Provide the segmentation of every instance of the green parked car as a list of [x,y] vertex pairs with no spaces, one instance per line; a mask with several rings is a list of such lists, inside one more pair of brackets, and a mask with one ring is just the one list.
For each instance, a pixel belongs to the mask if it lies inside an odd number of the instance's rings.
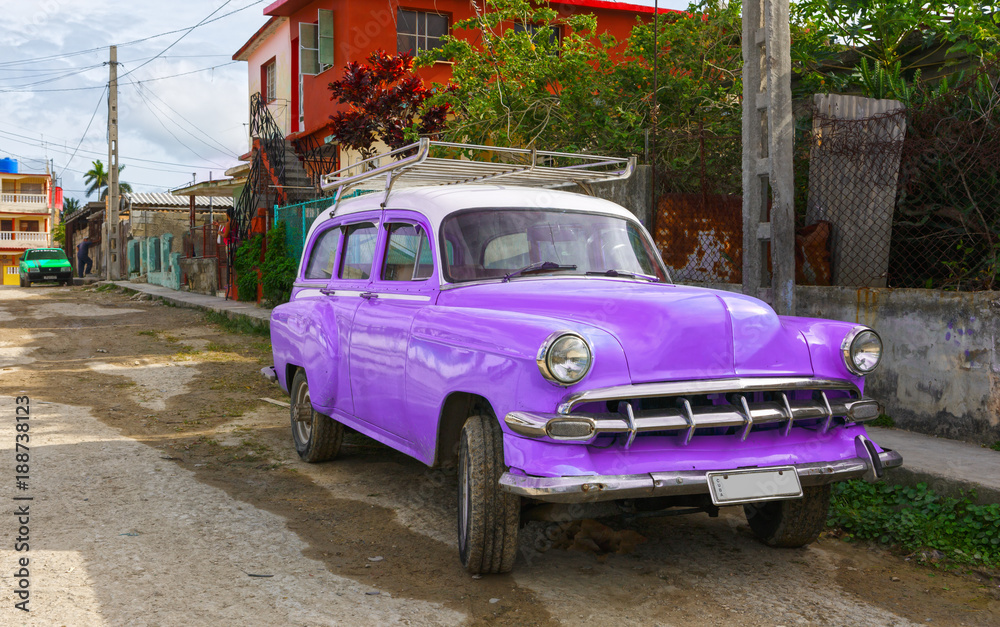
[[63,250],[56,248],[37,248],[25,250],[20,262],[20,287],[29,287],[34,282],[43,282],[56,281],[63,285],[71,284],[73,277],[73,269]]

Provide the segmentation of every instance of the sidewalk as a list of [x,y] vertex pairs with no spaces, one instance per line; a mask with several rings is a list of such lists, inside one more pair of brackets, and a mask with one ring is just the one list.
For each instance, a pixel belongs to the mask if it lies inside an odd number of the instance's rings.
[[960,493],[975,490],[978,503],[1000,503],[1000,452],[969,443],[900,430],[869,427],[869,432],[873,441],[882,446],[898,451],[903,457],[903,467],[887,471],[887,480],[893,483],[911,485],[922,482],[937,493],[957,497]]
[[[904,458],[903,467],[887,471],[886,480],[895,484],[912,485],[922,482],[938,493],[957,497],[963,492],[975,490],[979,503],[1000,503],[1000,453],[974,444],[900,430],[869,427],[868,431],[875,442],[884,447],[898,451]],[[247,316],[265,322],[269,321],[271,310],[250,304],[196,293],[176,291],[156,285],[119,281],[114,283],[125,289],[145,293],[178,306],[221,312],[231,316]]]
[[218,312],[233,316],[246,316],[268,324],[272,309],[257,306],[251,303],[229,300],[219,297],[189,292],[179,291],[156,285],[145,283],[135,283],[127,281],[115,281],[115,285],[128,290],[144,293],[178,306]]

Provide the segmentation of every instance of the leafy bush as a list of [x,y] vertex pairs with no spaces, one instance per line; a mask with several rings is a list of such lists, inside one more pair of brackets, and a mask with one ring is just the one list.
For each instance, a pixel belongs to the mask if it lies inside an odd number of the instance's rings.
[[914,487],[883,484],[871,484],[857,480],[833,485],[828,526],[842,528],[850,537],[898,547],[909,552],[930,549],[941,551],[947,560],[962,564],[1000,566],[1000,504],[978,505],[967,497],[959,499],[938,495],[922,483]]
[[[284,222],[280,223],[267,233],[267,244],[263,262],[261,262],[261,253],[264,237],[258,234],[239,245],[234,260],[238,297],[240,301],[252,302],[257,300],[258,284],[262,285],[264,304],[271,307],[288,301],[297,270],[297,261],[289,257],[286,241],[286,226]],[[258,280],[258,269],[261,276]]]

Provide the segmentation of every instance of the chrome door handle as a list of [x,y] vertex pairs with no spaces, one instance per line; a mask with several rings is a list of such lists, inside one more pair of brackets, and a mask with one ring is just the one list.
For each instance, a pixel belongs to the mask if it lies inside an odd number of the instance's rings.
[[369,292],[364,292],[360,294],[360,297],[369,300],[375,299],[379,298],[377,293]]
[[335,295],[335,290],[326,288],[322,288],[319,290],[321,294],[329,296]]

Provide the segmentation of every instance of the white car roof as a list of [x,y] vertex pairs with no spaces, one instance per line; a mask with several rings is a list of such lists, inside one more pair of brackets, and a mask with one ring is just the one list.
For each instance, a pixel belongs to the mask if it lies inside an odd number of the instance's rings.
[[[434,186],[394,189],[390,194],[386,209],[412,210],[427,217],[434,232],[439,232],[440,225],[444,218],[457,210],[479,208],[531,208],[568,210],[609,215],[637,221],[633,214],[619,205],[609,201],[577,193],[549,189],[491,185],[455,185],[451,186]],[[321,213],[312,224],[309,235],[333,217],[341,217],[360,212],[381,209],[381,203],[385,196],[384,192],[373,192],[361,196],[342,200],[334,213],[332,208]]]

